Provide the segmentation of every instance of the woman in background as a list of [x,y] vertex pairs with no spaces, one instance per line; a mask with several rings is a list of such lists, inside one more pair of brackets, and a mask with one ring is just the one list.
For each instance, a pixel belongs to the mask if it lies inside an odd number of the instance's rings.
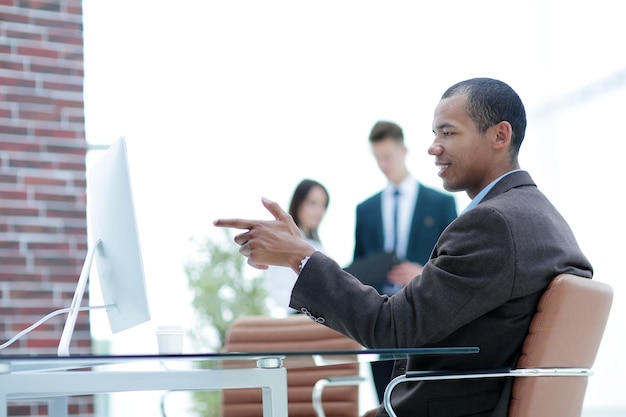
[[[329,195],[327,189],[319,182],[309,179],[304,179],[297,186],[293,193],[289,207],[289,213],[293,218],[295,223],[299,228],[304,238],[317,250],[324,251],[319,237],[318,228],[329,205]],[[289,267],[270,266],[265,272],[266,287],[268,292],[268,304],[271,316],[282,317],[298,311],[288,308],[292,288],[296,280],[297,276]]]

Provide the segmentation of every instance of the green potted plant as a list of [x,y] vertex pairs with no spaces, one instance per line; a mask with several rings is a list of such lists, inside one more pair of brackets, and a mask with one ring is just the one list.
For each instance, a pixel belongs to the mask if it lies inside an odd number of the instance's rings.
[[[208,238],[197,243],[197,252],[185,263],[185,272],[193,297],[192,306],[198,318],[194,331],[191,336],[195,344],[205,351],[221,351],[227,330],[232,322],[238,317],[254,315],[267,315],[266,299],[267,295],[261,275],[247,278],[245,258],[240,255],[229,231],[225,229],[222,239],[218,241]],[[193,410],[203,417],[219,417],[220,391],[201,392],[193,393]]]

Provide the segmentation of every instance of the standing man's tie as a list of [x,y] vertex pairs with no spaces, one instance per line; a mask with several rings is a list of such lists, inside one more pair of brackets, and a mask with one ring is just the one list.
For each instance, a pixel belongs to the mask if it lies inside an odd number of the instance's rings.
[[[398,218],[399,216],[400,194],[401,196],[400,190],[396,188],[393,193],[393,252],[399,260],[398,252],[399,236],[399,222]],[[383,286],[382,291],[384,293],[390,295],[394,294],[399,291],[403,286],[399,285],[391,284],[389,282]]]
[[398,254],[398,244],[399,240],[398,235],[399,232],[398,223],[399,201],[400,193],[399,189],[395,188],[393,195],[393,250],[397,257]]

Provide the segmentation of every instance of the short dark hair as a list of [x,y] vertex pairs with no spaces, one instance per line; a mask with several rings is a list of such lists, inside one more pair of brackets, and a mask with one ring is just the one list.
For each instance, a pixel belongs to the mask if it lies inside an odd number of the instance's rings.
[[375,143],[386,139],[391,138],[400,143],[404,143],[404,137],[403,132],[401,127],[395,123],[388,121],[381,120],[376,123],[371,130],[369,138],[370,143]]
[[518,154],[525,135],[525,131],[527,122],[525,108],[518,94],[507,84],[498,80],[487,78],[475,78],[459,82],[452,86],[443,94],[442,99],[460,95],[468,96],[466,112],[474,122],[480,132],[484,132],[490,127],[502,121],[507,121],[512,125],[511,156],[514,160]]
[[[289,213],[292,217],[296,225],[300,228],[300,219],[298,214],[298,210],[305,200],[311,189],[317,186],[323,190],[327,197],[326,208],[328,207],[330,198],[327,189],[320,183],[314,180],[308,179],[304,179],[297,185],[292,196],[289,208]],[[318,231],[315,229],[310,231],[310,235],[306,237],[312,239],[319,241]]]

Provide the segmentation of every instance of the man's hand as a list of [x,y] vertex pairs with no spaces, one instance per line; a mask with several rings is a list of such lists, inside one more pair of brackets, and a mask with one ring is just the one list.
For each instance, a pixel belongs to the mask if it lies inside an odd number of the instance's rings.
[[299,266],[302,259],[313,254],[316,250],[304,240],[300,231],[290,215],[276,203],[263,197],[262,202],[265,207],[273,216],[276,220],[219,219],[214,221],[214,226],[248,230],[234,237],[234,241],[240,246],[239,252],[248,259],[248,264],[258,269],[267,269],[268,265],[287,266],[292,268],[295,272],[299,274]]

